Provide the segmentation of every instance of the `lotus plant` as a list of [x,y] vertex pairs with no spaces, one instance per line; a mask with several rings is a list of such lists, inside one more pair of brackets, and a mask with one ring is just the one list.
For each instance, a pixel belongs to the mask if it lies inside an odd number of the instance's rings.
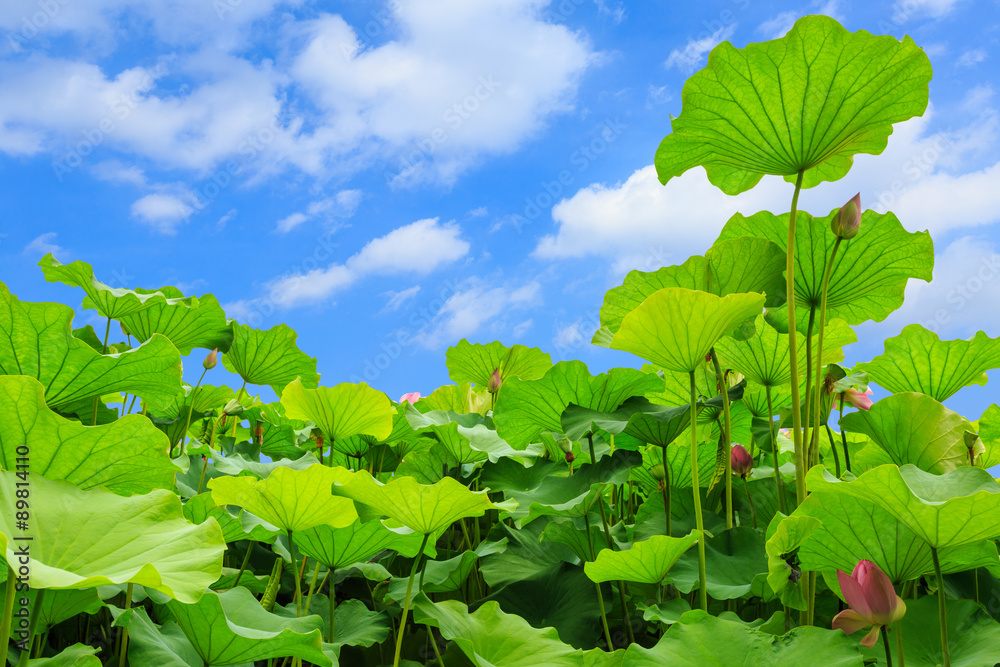
[[730,462],[733,474],[738,476],[743,479],[745,490],[751,513],[753,526],[756,530],[757,524],[755,510],[752,498],[750,494],[747,480],[752,471],[754,462],[752,457],[746,448],[740,444],[734,444],[731,449]]
[[851,634],[863,628],[871,626],[870,630],[860,642],[865,648],[874,646],[881,632],[888,662],[891,666],[891,657],[887,641],[887,626],[901,619],[905,613],[906,607],[902,599],[897,595],[889,578],[876,564],[869,560],[860,560],[850,575],[838,569],[837,576],[844,599],[850,608],[842,611],[833,618],[832,625],[833,629],[841,629],[847,634]]

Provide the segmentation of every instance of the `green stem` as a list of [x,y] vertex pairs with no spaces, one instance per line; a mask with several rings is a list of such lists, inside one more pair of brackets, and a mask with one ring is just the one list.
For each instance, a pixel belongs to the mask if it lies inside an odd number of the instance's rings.
[[819,316],[819,327],[817,335],[817,349],[815,371],[815,381],[813,427],[814,427],[812,440],[815,444],[815,454],[818,460],[818,445],[819,439],[818,434],[821,422],[823,381],[822,376],[824,340],[826,321],[829,285],[833,267],[838,251],[843,239],[838,236],[824,270]]
[[793,429],[793,438],[795,449],[796,471],[796,489],[797,501],[800,505],[805,500],[805,463],[801,427],[798,357],[797,352],[797,336],[795,312],[795,254],[797,206],[803,178],[804,170],[800,170],[797,175],[791,206],[786,254],[786,289],[788,314],[789,358],[791,381],[791,392]]
[[[119,667],[124,667],[125,663],[129,637],[128,628],[126,625],[122,630],[119,654]],[[125,611],[128,611],[131,607],[133,590],[133,586],[132,582],[128,582],[126,592]]]
[[409,612],[412,588],[418,566],[429,538],[429,534],[425,534],[419,551],[414,559],[408,581],[403,611],[398,628],[393,667],[398,667],[400,662],[402,641]]
[[[604,633],[608,647],[608,651],[614,651],[614,646],[609,629],[606,613],[603,601],[603,595],[599,583],[595,582]],[[590,530],[589,511],[585,516],[586,526],[586,534],[592,562],[596,559],[596,554]]]
[[756,529],[757,525],[754,504],[751,496],[749,492],[748,483],[747,479],[744,476],[743,480],[745,489],[751,512],[753,528]]
[[939,604],[939,621],[942,649],[943,667],[950,667],[950,653],[948,643],[947,621],[946,610],[946,601],[943,578],[938,555],[937,549],[932,546],[931,551],[937,582],[938,591],[937,592]]
[[[38,589],[34,601],[34,607],[30,617],[28,631],[28,638],[25,640],[26,650],[22,651],[19,658],[18,667],[27,667],[30,656],[30,650],[33,642],[35,631],[41,608],[43,599],[46,589]],[[11,587],[12,580],[8,579],[8,587]]]
[[200,476],[198,489],[197,493],[200,494],[202,491],[207,470],[208,462],[209,461],[206,455],[203,462],[203,468]]
[[234,588],[240,585],[240,582],[242,575],[246,569],[254,544],[253,540],[249,540],[248,543],[247,551],[236,576],[234,583]]
[[768,420],[771,438],[774,468],[774,474],[777,498],[780,512],[787,515],[785,503],[783,483],[781,478],[779,458],[779,450],[775,425],[774,420],[773,408],[770,385],[765,385],[765,391],[768,413]]
[[188,407],[187,416],[184,430],[181,432],[179,446],[180,451],[179,455],[183,456],[185,447],[185,442],[191,421],[191,416],[194,410],[194,405],[197,393],[208,369],[205,368],[199,379],[199,380],[195,387],[192,391],[190,403]]
[[724,431],[723,436],[725,464],[726,526],[728,530],[732,528],[734,511],[732,499],[731,424],[730,404],[728,394],[728,386],[716,353],[713,347],[710,351],[710,355],[721,391],[723,403],[724,421]]
[[[110,315],[107,319],[106,330],[102,347],[102,355],[107,353],[111,323],[111,319]],[[99,401],[99,396],[95,396],[93,399],[92,416],[92,426],[96,426],[98,413]]]
[[290,558],[294,576],[295,586],[294,598],[296,603],[297,618],[302,616],[301,593],[301,582],[300,571],[296,564],[295,551],[295,547],[293,539],[293,531],[289,528],[287,532],[289,547]]
[[[241,423],[242,419],[240,415],[234,415],[234,421],[233,428],[231,436],[234,440],[234,444],[235,446],[236,431],[239,424]],[[236,400],[239,401],[242,406],[241,396],[245,389],[246,381],[244,381],[242,385],[240,390],[236,394]]]
[[662,446],[662,460],[664,475],[662,492],[665,515],[666,529],[666,536],[671,536],[671,496],[668,464],[667,457],[667,451],[666,446]]
[[436,657],[439,667],[445,667],[444,662],[440,653],[433,630],[433,626],[427,625],[431,645],[434,653]]
[[887,626],[882,626],[881,629],[882,640],[884,647],[886,659],[887,667],[892,667],[892,661],[891,652],[889,647]]
[[905,660],[902,636],[902,625],[901,621],[897,621],[895,624],[897,655],[899,663],[899,667],[905,667]]
[[335,633],[335,607],[336,603],[335,598],[335,581],[334,574],[335,568],[331,567],[328,573],[330,583],[329,590],[329,642],[333,644]]
[[3,655],[6,656],[9,645],[10,632],[15,595],[15,587],[16,575],[14,570],[7,564],[7,580],[3,611],[2,622],[0,622],[0,637],[3,637],[4,649]]
[[698,543],[699,589],[700,606],[707,613],[708,609],[706,563],[705,538],[700,495],[700,485],[698,469],[697,410],[697,397],[695,373],[692,369],[689,373],[690,379],[690,393],[691,415],[690,421],[691,441],[691,469],[696,527],[699,532]]
[[[840,426],[843,450],[845,459],[845,468],[847,472],[851,472],[851,465],[846,433],[842,426]],[[843,393],[841,394],[839,401],[839,413],[838,426],[843,419],[844,401]]]
[[811,423],[810,419],[811,411],[813,379],[812,350],[813,351],[812,341],[815,322],[815,306],[810,306],[809,316],[806,333],[806,388],[805,405],[803,411],[806,417],[806,422],[803,428],[803,443],[805,454],[806,469],[811,466]]

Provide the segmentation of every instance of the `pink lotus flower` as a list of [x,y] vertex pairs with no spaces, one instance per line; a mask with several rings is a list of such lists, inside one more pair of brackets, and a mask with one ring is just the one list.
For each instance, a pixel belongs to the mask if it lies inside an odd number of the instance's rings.
[[856,389],[852,388],[848,388],[844,393],[844,400],[854,407],[860,410],[869,410],[873,403],[869,396],[874,395],[870,388],[863,393]]
[[850,608],[841,612],[833,618],[832,629],[842,629],[847,635],[866,627],[872,626],[871,630],[860,642],[862,646],[871,647],[876,643],[881,628],[901,619],[905,613],[906,607],[902,599],[897,596],[891,582],[887,576],[879,567],[869,560],[860,560],[850,576],[838,569],[837,575],[843,596]]
[[208,354],[203,362],[203,367],[207,370],[213,369],[217,365],[218,355],[218,350],[219,349],[215,348]]
[[414,404],[421,399],[421,394],[418,392],[410,392],[412,393],[407,393],[401,396],[398,402],[400,403],[407,402]]
[[831,230],[839,237],[845,240],[855,237],[859,231],[862,213],[860,197],[860,193],[858,193],[842,207],[838,211],[831,221]]
[[487,387],[488,392],[495,395],[499,390],[502,384],[502,380],[499,368],[496,368],[491,375]]
[[731,467],[733,473],[745,479],[750,473],[753,467],[753,460],[746,448],[742,445],[736,444],[731,447]]

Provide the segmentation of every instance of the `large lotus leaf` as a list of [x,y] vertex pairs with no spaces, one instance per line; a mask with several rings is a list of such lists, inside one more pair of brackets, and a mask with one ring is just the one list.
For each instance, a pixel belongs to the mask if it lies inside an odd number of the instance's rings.
[[585,652],[562,642],[555,628],[536,629],[520,616],[503,612],[497,602],[486,602],[470,615],[466,606],[460,602],[451,600],[433,603],[425,595],[418,595],[413,604],[414,621],[438,627],[443,637],[455,642],[470,661],[477,667],[579,667],[608,667],[621,664],[621,654],[606,654],[601,648]]
[[693,371],[703,363],[706,355],[719,339],[731,332],[737,324],[762,312],[765,296],[757,293],[733,294],[722,297],[695,290],[668,287],[658,291],[648,297],[624,318],[620,327],[611,342],[610,348],[627,351],[669,370],[680,372]]
[[527,466],[520,462],[509,458],[500,460],[491,464],[484,464],[480,477],[480,483],[482,487],[488,488],[492,491],[507,491],[527,492],[536,488],[548,477],[554,473],[565,471],[566,467],[563,461],[550,460],[542,458],[535,460],[533,464]]
[[29,667],[101,667],[101,660],[97,656],[99,649],[85,644],[77,643],[62,650],[58,655],[47,658],[30,659],[28,663]]
[[635,542],[630,549],[623,551],[602,550],[594,561],[585,563],[584,567],[587,577],[598,583],[615,580],[621,580],[653,584],[661,583],[678,559],[691,547],[696,544],[701,535],[698,531],[693,531],[683,538],[655,535],[643,541]]
[[129,628],[129,643],[127,653],[130,665],[155,665],[159,667],[204,667],[205,663],[175,621],[168,620],[161,626],[157,626],[148,616],[145,609],[140,606],[133,609],[130,613],[126,614],[112,606],[112,613],[117,615],[114,625]]
[[[737,527],[719,532],[705,542],[708,596],[719,600],[736,599],[750,592],[752,582],[755,576],[768,571],[764,536],[755,529],[748,527]],[[698,552],[687,552],[678,559],[670,573],[670,577],[679,590],[686,594],[695,589],[699,584]]]
[[[614,435],[625,432],[646,443],[666,446],[685,430],[690,422],[691,411],[688,406],[668,407],[655,404],[642,397],[633,397],[626,400],[623,404],[613,411],[600,411],[588,409],[571,403],[563,413],[561,419],[563,432],[572,440],[578,440],[588,433],[595,433],[598,429]],[[704,406],[699,402],[698,409]]]
[[284,388],[281,401],[285,407],[287,416],[294,419],[309,420],[315,424],[329,441],[334,442],[362,434],[381,440],[389,436],[393,429],[393,413],[392,406],[387,396],[363,383],[342,383],[333,387],[305,388],[300,379],[295,379]]
[[542,518],[523,527],[515,529],[502,522],[496,524],[488,535],[489,543],[506,545],[504,549],[484,556],[480,564],[480,571],[484,580],[495,591],[514,582],[529,580],[544,576],[551,567],[566,563],[577,564],[579,560],[572,549],[565,545],[555,542],[542,543],[542,535],[554,522],[547,518]]
[[[872,560],[897,584],[934,572],[930,546],[880,506],[847,494],[815,493],[805,499],[789,519],[800,517],[811,517],[822,522],[798,548],[798,556],[803,570],[832,572],[838,569],[849,573],[861,559]],[[992,542],[983,541],[964,546],[943,548],[939,552],[939,560],[943,572],[950,573],[998,564],[997,548]]]
[[743,623],[710,616],[699,609],[684,614],[653,648],[645,648],[639,644],[633,644],[626,651],[621,667],[695,667],[739,665],[745,667],[798,667],[821,664],[825,667],[861,667],[862,663],[856,639],[846,635],[841,631],[808,626],[795,628],[787,634],[780,636],[748,627]]
[[766,305],[771,307],[783,304],[785,287],[783,273],[785,266],[785,252],[772,242],[755,235],[718,241],[704,257],[694,256],[678,266],[663,267],[654,272],[632,271],[627,275],[622,285],[607,291],[600,313],[601,330],[611,335],[617,332],[625,316],[640,305],[650,294],[667,287],[675,287],[706,291],[719,296],[735,293],[755,292],[764,293],[767,298]]
[[[8,562],[16,562],[15,550],[20,544],[15,537],[30,536],[32,559],[29,584],[32,588],[86,589],[96,586],[132,582],[185,601],[196,601],[208,586],[220,577],[225,543],[219,526],[213,519],[197,526],[184,519],[179,498],[171,492],[159,490],[143,495],[122,497],[102,488],[83,490],[65,481],[53,481],[33,474],[30,478],[30,520],[28,533],[15,527],[13,512],[4,512],[0,519],[0,535]],[[13,471],[0,471],[0,498],[3,507],[14,508],[19,479]]]
[[468,381],[457,385],[444,385],[436,389],[428,396],[424,397],[417,402],[416,406],[420,411],[438,410],[453,411],[460,414],[471,413],[485,415],[491,407],[492,403],[491,397],[485,389],[478,391]]
[[[746,340],[738,341],[728,337],[719,340],[715,347],[723,367],[732,369],[744,375],[749,381],[765,387],[790,384],[791,380],[789,335],[778,332],[760,316],[755,321],[756,335]],[[843,320],[835,319],[827,322],[824,337],[824,364],[840,362],[843,358],[842,347],[857,341],[855,333]],[[803,336],[797,340],[798,359],[806,359],[806,342]],[[775,410],[782,404],[778,403]]]
[[133,350],[113,355],[101,355],[84,342],[71,335],[72,309],[60,304],[22,302],[12,295],[4,284],[0,282],[0,375],[27,375],[38,379],[45,388],[46,403],[51,407],[67,406],[82,400],[115,392],[127,392],[138,395],[153,407],[166,405],[182,392],[180,355],[171,343],[163,336],[155,336],[147,343]]
[[295,656],[321,666],[332,667],[332,661],[322,650],[321,617],[285,618],[266,611],[248,590],[241,586],[222,593],[208,592],[195,604],[184,604],[174,601],[168,602],[167,609],[207,666],[240,665],[274,657]]
[[734,195],[752,188],[764,174],[781,175],[792,181],[798,172],[805,171],[804,187],[842,178],[849,171],[856,153],[879,154],[885,149],[893,124],[922,114],[927,106],[932,69],[927,55],[908,37],[874,36],[865,31],[849,33],[837,21],[825,16],[801,17],[784,37],[739,49],[724,41],[709,54],[708,65],[688,79],[682,91],[682,113],[671,124],[673,132],[665,137],[656,152],[655,167],[662,184],[698,165],[704,166],[711,182],[728,194]]
[[995,404],[988,407],[978,421],[980,438],[984,446],[985,450],[976,463],[988,469],[1000,464],[1000,406]]
[[[383,642],[389,634],[391,627],[390,620],[385,612],[370,611],[363,602],[357,599],[349,599],[337,603],[334,613],[335,623],[333,646],[338,648],[346,645],[367,647]],[[329,627],[329,600],[326,595],[316,594],[311,599],[308,614],[321,617],[324,629]],[[297,606],[294,601],[286,605],[276,605],[275,614],[287,618],[297,618]],[[324,648],[328,649],[331,644],[324,642]]]
[[[691,489],[692,485],[690,443],[682,440],[666,448],[667,460],[666,471],[671,489]],[[649,467],[662,464],[662,448],[656,447],[644,451],[645,468],[632,468],[631,478],[645,485],[650,494],[658,490],[658,482],[648,474]],[[716,441],[701,441],[698,446],[698,461],[699,471],[708,470],[714,466],[718,450]],[[710,475],[699,474],[699,488],[707,488],[711,482]],[[657,502],[663,502],[655,493]],[[672,501],[677,502],[676,494]],[[683,495],[689,496],[690,492]]]
[[523,457],[525,452],[512,449],[496,432],[488,426],[485,418],[477,414],[459,414],[452,411],[435,410],[422,413],[409,404],[404,410],[410,426],[419,433],[433,434],[459,463],[464,464],[488,460],[495,462],[504,457]]
[[288,384],[300,377],[303,388],[316,388],[320,377],[316,371],[316,359],[308,356],[296,346],[297,333],[283,323],[265,331],[251,328],[247,325],[233,324],[233,342],[227,354],[223,355],[223,364],[225,368],[239,375],[247,384],[268,385],[279,395]]
[[765,548],[768,570],[767,583],[771,590],[778,594],[783,604],[801,610],[806,608],[804,589],[807,582],[802,580],[798,551],[803,543],[816,531],[822,527],[820,521],[814,517],[795,515],[786,517],[776,513],[768,527]]
[[885,352],[868,363],[858,364],[858,369],[867,372],[871,380],[891,392],[920,392],[942,402],[964,387],[975,384],[985,385],[987,381],[986,371],[1000,368],[1000,338],[994,339],[980,331],[972,339],[942,341],[937,334],[918,324],[909,324],[898,336],[885,340]]
[[330,488],[335,481],[349,478],[350,472],[343,468],[331,468],[316,463],[304,470],[296,470],[286,467],[277,468],[266,479],[258,479],[252,476],[222,477],[213,479],[208,483],[214,502],[219,506],[234,505],[241,507],[271,524],[284,530],[299,531],[321,525],[329,525],[336,528],[345,527],[354,523],[358,517],[352,502],[343,498],[330,497]]
[[205,492],[192,497],[185,502],[183,508],[185,517],[193,523],[198,524],[204,523],[211,517],[217,521],[222,529],[225,542],[234,542],[240,540],[249,540],[268,543],[273,543],[280,531],[276,527],[269,524],[249,512],[241,510],[238,516],[234,516],[224,507],[216,505],[211,492]]
[[[994,667],[997,662],[997,647],[1000,642],[1000,624],[973,600],[960,600],[948,599],[947,606],[948,645],[952,667]],[[935,595],[926,595],[917,599],[906,601],[906,615],[900,620],[903,654],[907,667],[937,667],[942,664],[938,602]],[[861,649],[867,659],[884,660],[884,646],[879,641],[874,647]],[[901,659],[897,654],[897,643],[894,638],[888,642],[896,665]]]
[[131,335],[142,343],[158,333],[167,337],[183,355],[188,355],[194,348],[215,349],[226,352],[232,344],[233,336],[232,327],[216,297],[210,294],[199,297],[186,297],[174,287],[164,287],[157,290],[136,289],[135,293],[140,296],[158,293],[168,296],[168,301],[149,305],[140,311],[117,318]]
[[530,443],[539,442],[542,432],[562,433],[561,414],[571,403],[587,408],[600,411],[614,410],[628,398],[655,391],[663,386],[663,381],[655,375],[625,368],[614,368],[605,374],[591,376],[585,364],[579,361],[564,361],[556,364],[540,379],[527,381],[512,378],[506,383],[499,395],[493,417],[498,434],[514,449],[524,450]]
[[[96,614],[104,604],[101,599],[96,588],[90,588],[81,590],[72,589],[47,591],[43,596],[36,627],[36,634],[42,634],[55,625],[80,614]],[[38,596],[38,590],[30,588],[24,591],[17,591],[18,597],[27,597],[29,601],[27,608],[34,610]],[[11,629],[10,637],[17,639],[16,622]],[[7,581],[0,585],[0,593],[6,593]]]
[[[561,544],[569,547],[581,562],[592,561],[596,554],[591,552],[591,545],[596,550],[603,549],[606,545],[606,538],[601,523],[578,518],[560,520],[549,520],[539,538],[540,542]],[[589,522],[589,539],[588,537],[586,527]],[[530,526],[540,522],[534,522]]]
[[61,263],[49,252],[38,263],[47,282],[58,282],[74,287],[81,287],[86,293],[83,303],[83,308],[95,308],[102,316],[114,319],[119,319],[129,314],[138,312],[155,304],[168,303],[167,295],[157,291],[144,290],[140,292],[124,288],[113,288],[106,284],[97,280],[91,265],[81,261],[75,261],[65,265]]
[[0,469],[17,470],[18,447],[27,446],[30,451],[30,473],[54,480],[66,480],[83,489],[104,486],[119,494],[145,493],[154,489],[172,489],[174,476],[178,469],[170,460],[167,453],[168,443],[166,436],[141,415],[130,415],[109,424],[91,427],[64,418],[46,408],[43,386],[33,378],[25,376],[0,376]]
[[[905,287],[910,277],[931,281],[934,260],[932,240],[927,232],[907,232],[894,214],[866,210],[862,215],[860,230],[855,238],[840,247],[831,272],[827,306],[827,319],[839,318],[854,326],[868,320],[881,321],[902,305]],[[820,306],[824,270],[836,238],[830,231],[830,223],[837,210],[826,216],[816,218],[801,210],[796,218],[795,279],[796,304],[804,306],[803,317],[807,316],[809,306]],[[789,214],[776,215],[764,210],[747,218],[737,212],[725,225],[719,239],[755,235],[768,239],[787,251]],[[783,308],[776,321],[788,321]]]
[[396,477],[384,485],[363,469],[333,487],[334,494],[348,498],[369,506],[380,514],[391,518],[422,535],[429,535],[450,525],[461,518],[482,516],[488,509],[509,509],[490,502],[486,492],[473,492],[452,478],[447,477],[432,485],[422,485],[411,477]]
[[185,392],[183,396],[178,395],[167,406],[149,410],[147,414],[164,419],[179,420],[182,414],[186,417],[188,409],[192,410],[194,414],[203,413],[212,409],[221,409],[231,400],[236,398],[234,390],[226,386],[200,385],[196,393],[190,385],[184,385]]
[[498,341],[487,344],[473,344],[463,338],[457,344],[446,351],[446,365],[449,371],[449,377],[458,384],[469,382],[480,390],[485,390],[494,371],[499,369],[502,382],[511,377],[517,377],[523,380],[534,380],[542,377],[553,364],[549,354],[538,349],[516,344],[508,348]]
[[875,402],[869,410],[848,414],[842,418],[841,425],[844,430],[866,435],[887,453],[891,462],[898,465],[913,464],[926,472],[943,473],[968,463],[968,450],[964,441],[964,434],[973,428],[969,422],[934,399],[923,394],[907,392],[895,394]]
[[[452,558],[441,561],[425,561],[420,576],[420,591],[427,593],[444,593],[459,590],[472,573],[478,560],[477,552],[467,550]],[[387,601],[391,600],[400,603],[404,601],[409,581],[407,577],[392,577],[388,584],[385,596]]]
[[327,567],[341,568],[354,563],[365,561],[374,555],[386,549],[391,549],[405,557],[412,557],[416,555],[420,547],[422,536],[415,532],[400,532],[388,529],[378,520],[358,521],[346,527],[334,528],[327,525],[320,525],[294,534],[293,539],[302,552]]
[[296,459],[281,459],[270,461],[256,461],[245,458],[239,454],[215,458],[212,462],[216,471],[224,474],[237,476],[245,473],[249,473],[256,477],[265,478],[279,468],[287,468],[302,471],[320,462],[312,452],[307,452]]
[[871,469],[851,482],[840,481],[819,465],[807,473],[807,486],[810,492],[825,493],[844,493],[880,506],[934,548],[955,547],[1000,537],[1000,485],[985,469],[962,467],[941,475],[927,473],[912,465],[899,466],[888,464]]

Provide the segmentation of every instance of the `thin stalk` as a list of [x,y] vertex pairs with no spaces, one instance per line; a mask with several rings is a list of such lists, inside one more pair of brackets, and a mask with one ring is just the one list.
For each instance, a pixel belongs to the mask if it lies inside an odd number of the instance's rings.
[[[607,620],[600,584],[595,582],[604,633],[608,647],[608,651],[614,651],[614,647]],[[592,562],[596,559],[596,553],[590,531],[589,511],[585,516],[586,524],[586,534]]]
[[937,580],[939,608],[939,620],[942,650],[943,667],[950,667],[950,653],[948,643],[947,621],[945,592],[942,573],[939,560],[937,549],[932,546],[931,551],[933,563]]
[[[111,323],[111,319],[110,315],[107,319],[106,329],[101,354],[103,355],[107,353]],[[95,396],[93,399],[92,414],[92,426],[96,426],[99,403],[99,396]]]
[[7,655],[7,649],[9,645],[10,632],[16,587],[13,583],[16,579],[15,571],[7,564],[7,581],[2,620],[0,623],[0,637],[3,637],[4,651],[3,655]]
[[765,390],[768,412],[768,420],[771,438],[774,468],[776,491],[780,513],[787,514],[784,496],[784,490],[779,465],[779,453],[773,416],[773,408],[770,385],[766,385]]
[[[34,601],[34,607],[30,617],[28,630],[27,649],[21,652],[19,658],[18,667],[27,667],[30,656],[30,651],[34,636],[36,627],[42,604],[42,602],[46,589],[38,589]],[[14,588],[10,583],[14,580],[8,579],[8,588]]]
[[897,655],[899,663],[899,667],[905,667],[905,660],[902,636],[902,626],[901,621],[897,621],[895,624],[896,639]]
[[832,430],[828,424],[826,424],[826,428],[835,464],[835,469],[836,477],[840,477],[841,473],[841,469],[839,457],[834,437]]
[[200,476],[198,489],[197,493],[200,494],[202,491],[207,470],[208,462],[208,458],[206,455],[204,458],[202,471]]
[[826,263],[822,286],[819,319],[819,327],[817,335],[817,349],[815,371],[816,384],[814,396],[813,435],[812,439],[815,443],[815,455],[818,460],[818,433],[821,421],[820,416],[822,404],[822,398],[823,382],[821,377],[823,364],[822,360],[827,309],[829,285],[833,267],[838,251],[843,239],[838,236],[831,253]]
[[437,645],[436,639],[433,632],[433,626],[427,625],[428,631],[430,639],[430,643],[432,647],[438,663],[439,667],[445,667],[440,651]]
[[691,441],[691,468],[693,491],[694,508],[696,523],[696,527],[699,532],[698,545],[699,579],[699,598],[701,608],[707,613],[708,609],[706,563],[705,538],[701,506],[697,448],[698,444],[697,437],[697,397],[695,373],[692,369],[689,373],[690,379],[690,391],[691,417],[690,421]]
[[[845,460],[845,468],[847,472],[851,472],[851,466],[847,440],[846,433],[842,426],[840,427],[841,433],[842,443]],[[844,406],[844,398],[842,393],[839,399],[839,414],[838,425],[842,421]]]
[[671,528],[671,495],[668,464],[667,459],[667,451],[666,446],[662,446],[662,459],[664,474],[662,493],[665,514],[666,534],[668,537],[672,535]]
[[888,632],[886,626],[882,626],[881,629],[882,640],[884,647],[886,659],[887,667],[892,667],[892,658],[888,640]]
[[246,554],[245,555],[237,574],[234,584],[234,588],[238,586],[242,576],[247,567],[254,544],[253,540],[249,540]]
[[208,369],[205,368],[192,392],[184,430],[181,432],[180,437],[179,448],[181,457],[184,453],[185,447],[185,442],[191,421],[191,416],[194,409],[194,405],[197,393]]
[[713,347],[710,351],[710,355],[721,391],[723,403],[724,421],[724,431],[723,436],[725,463],[725,474],[726,520],[727,529],[731,529],[733,525],[732,478],[731,449],[731,421],[730,406],[728,394],[728,386],[716,353]]
[[[234,439],[234,446],[235,444],[235,440],[237,427],[241,423],[242,419],[240,415],[234,415],[234,423],[231,437]],[[246,381],[244,381],[242,385],[240,390],[236,393],[236,397],[237,401],[240,401],[241,394],[245,391]]]
[[795,312],[795,291],[794,287],[795,261],[796,221],[798,201],[803,179],[804,170],[800,170],[797,175],[790,211],[788,237],[786,252],[786,289],[788,312],[788,317],[792,412],[796,467],[796,490],[797,500],[800,505],[805,500],[805,463],[801,427],[800,399],[798,381],[799,376],[797,346],[797,336]]
[[131,414],[137,397],[136,395],[133,395],[128,407],[126,414]]
[[330,583],[329,588],[329,637],[328,641],[332,643],[334,642],[335,630],[335,607],[336,603],[335,598],[335,587],[334,568],[330,567],[328,574]]
[[293,538],[293,531],[289,528],[287,532],[289,547],[290,558],[295,582],[295,590],[294,597],[296,604],[296,613],[297,617],[302,617],[301,594],[301,580],[299,568],[296,566],[295,549]]
[[811,413],[813,377],[812,350],[813,351],[812,343],[816,311],[815,306],[810,306],[806,335],[806,393],[804,410],[807,420],[803,428],[803,444],[805,451],[806,468],[810,467],[811,457],[811,424],[809,417]]
[[403,611],[398,628],[393,667],[398,667],[401,655],[402,640],[409,612],[410,603],[412,588],[418,566],[430,535],[425,533],[421,546],[414,559],[408,581]]
[[756,529],[757,525],[754,504],[751,496],[749,492],[748,483],[747,479],[744,476],[743,480],[745,489],[751,512],[753,528]]
[[[119,667],[124,667],[125,663],[129,637],[127,625],[122,628],[119,656]],[[133,584],[129,581],[126,591],[125,610],[127,611],[131,608],[133,589]]]

